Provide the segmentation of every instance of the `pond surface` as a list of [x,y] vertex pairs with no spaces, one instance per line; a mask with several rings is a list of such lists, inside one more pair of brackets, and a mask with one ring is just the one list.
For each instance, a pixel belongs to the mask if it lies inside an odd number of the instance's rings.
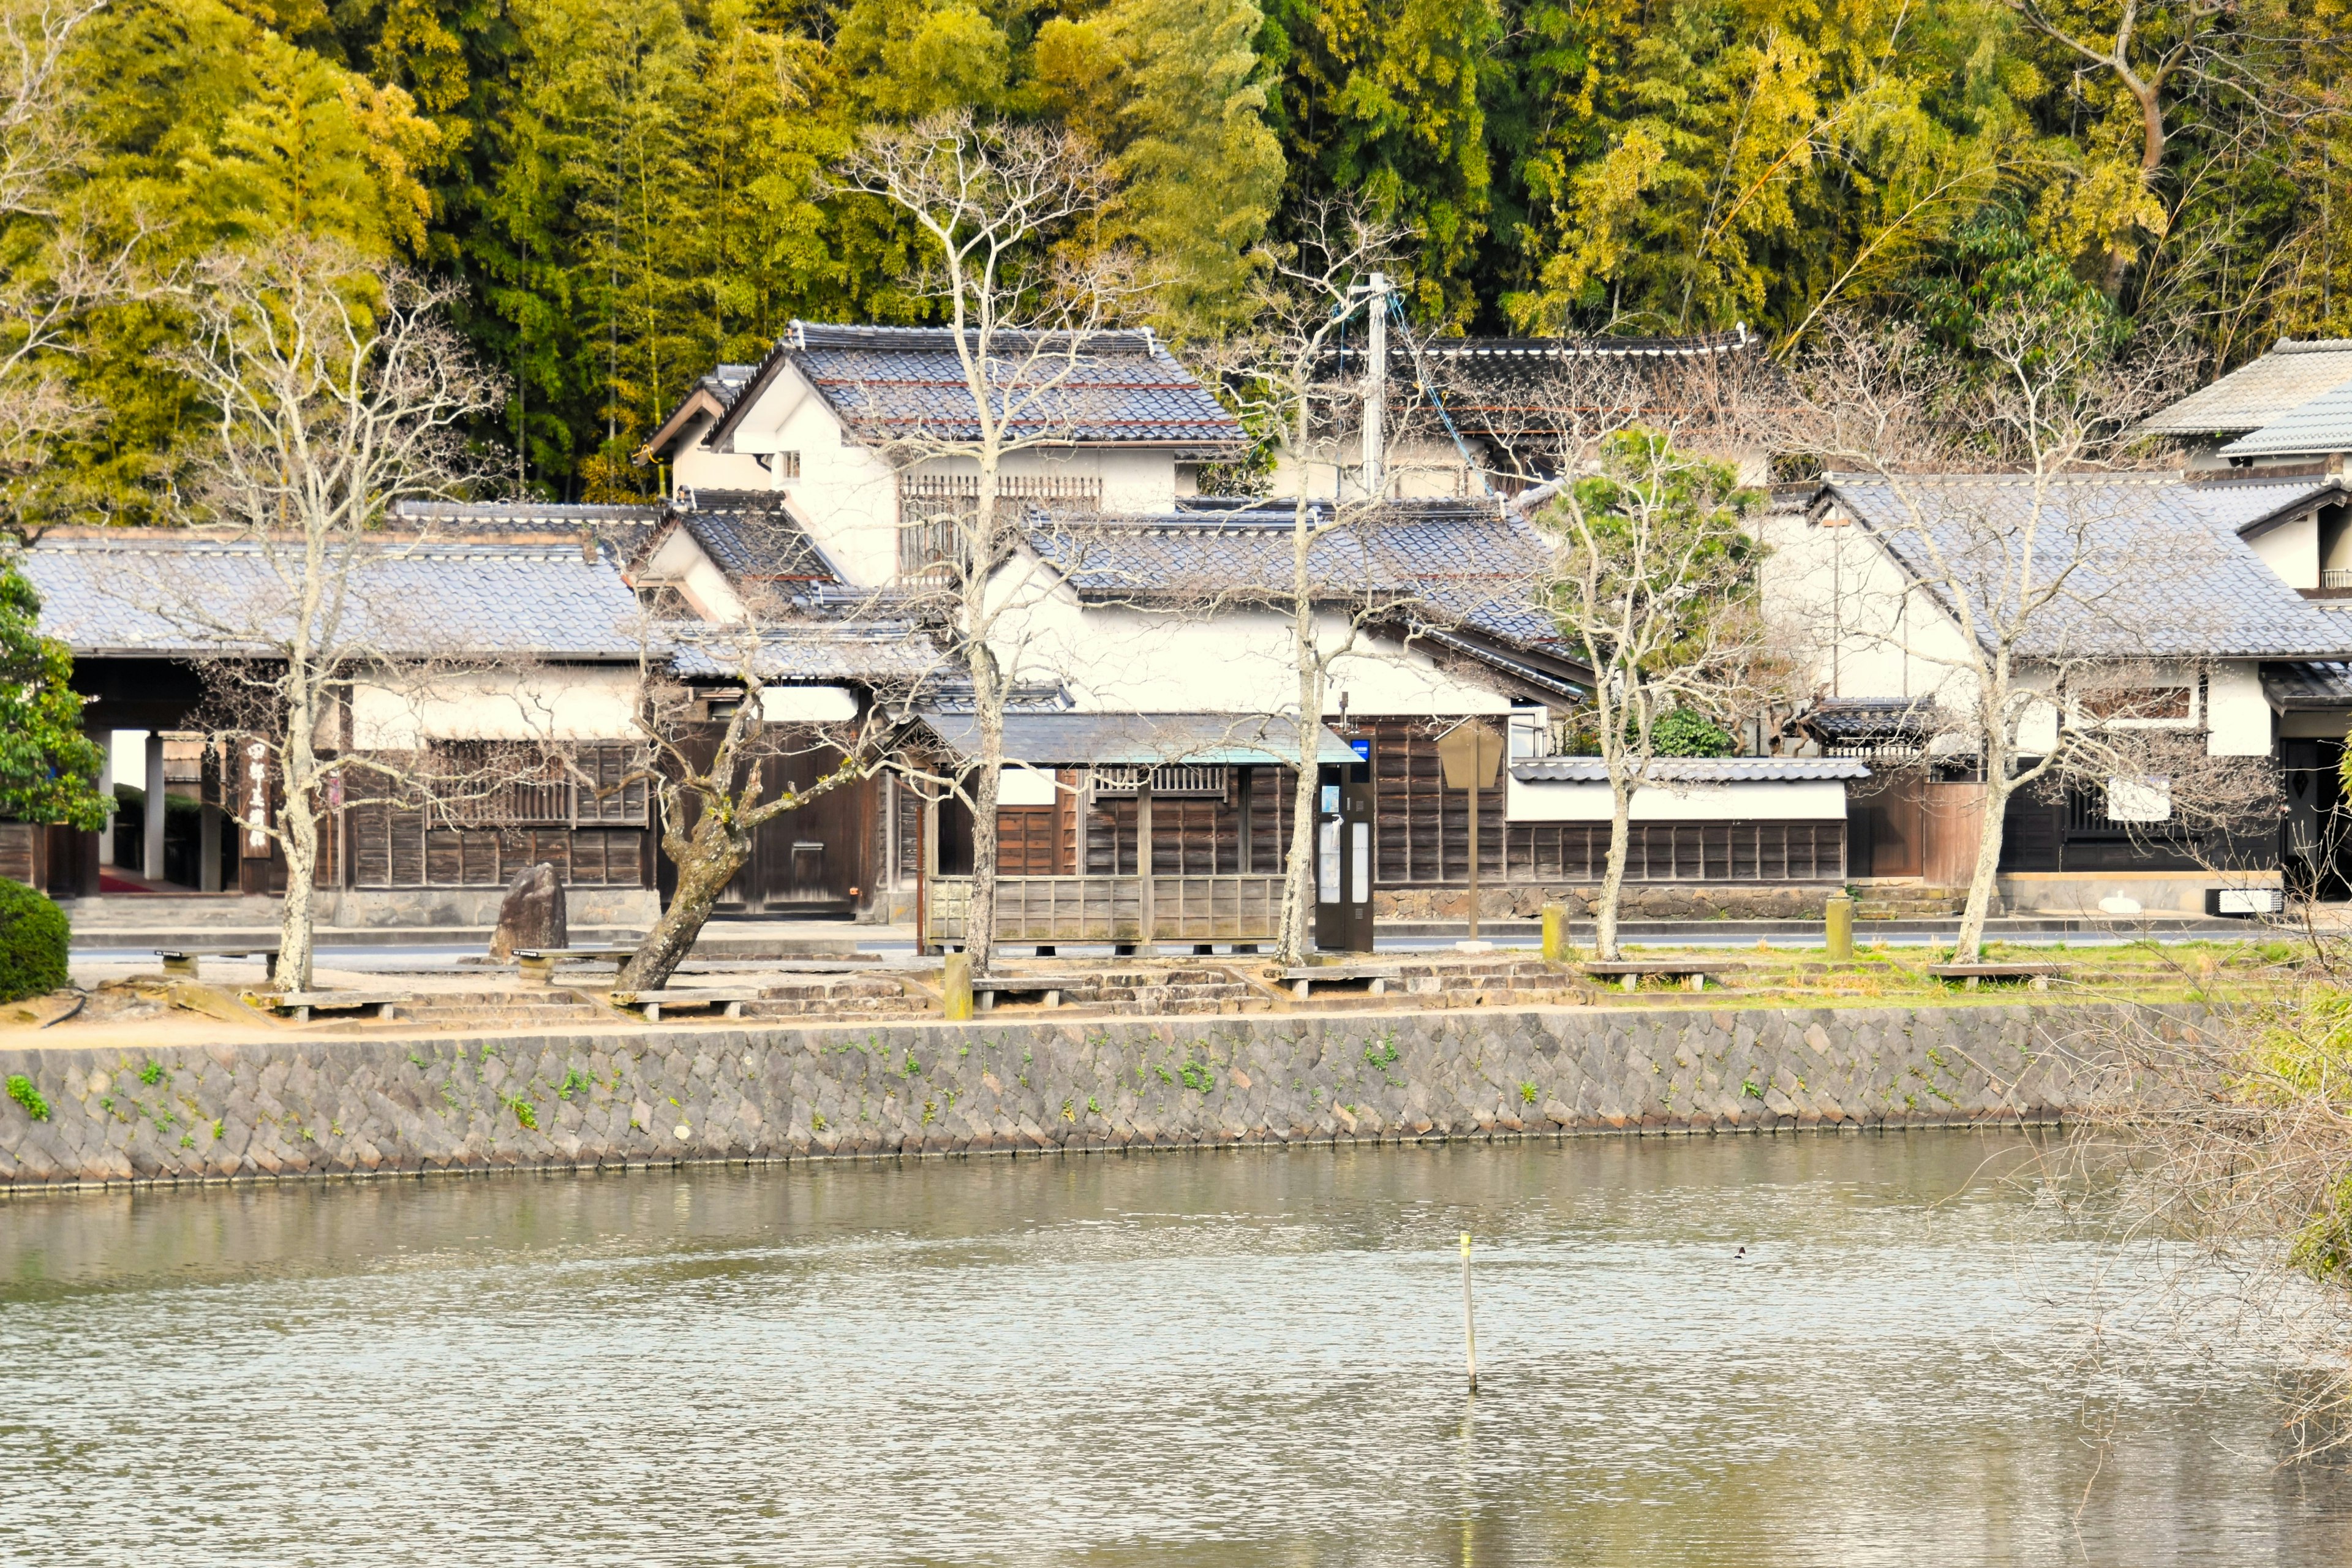
[[[2145,1338],[2159,1263],[2035,1195],[2023,1140],[1942,1133],[969,1161],[575,1178],[514,1176],[21,1200],[0,1204],[0,1563],[121,1564],[1441,1563],[1468,1564],[2313,1563],[2352,1561],[2352,1477],[2277,1464],[2273,1368],[2210,1323]],[[1481,1392],[1464,1392],[1457,1231],[1475,1229]]]

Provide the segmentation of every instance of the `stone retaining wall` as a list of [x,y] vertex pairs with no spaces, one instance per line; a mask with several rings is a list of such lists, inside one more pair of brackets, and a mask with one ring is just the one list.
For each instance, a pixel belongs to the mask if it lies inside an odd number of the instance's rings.
[[49,1111],[38,1121],[13,1097],[0,1096],[0,1191],[82,1184],[504,1167],[569,1168],[700,1160],[1545,1134],[1579,1131],[1916,1125],[2053,1120],[2128,1087],[2082,1051],[2102,1014],[2096,1009],[1990,1005],[1938,1008],[1694,1010],[1570,1007],[1141,1020],[667,1029],[460,1039],[310,1038],[184,1048],[0,1050],[0,1079],[23,1074]]

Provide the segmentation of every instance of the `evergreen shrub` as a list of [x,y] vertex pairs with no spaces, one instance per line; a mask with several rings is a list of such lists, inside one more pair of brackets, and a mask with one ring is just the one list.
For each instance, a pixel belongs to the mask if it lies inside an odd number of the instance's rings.
[[54,992],[68,984],[68,952],[70,929],[65,914],[52,900],[21,883],[0,879],[0,1004]]

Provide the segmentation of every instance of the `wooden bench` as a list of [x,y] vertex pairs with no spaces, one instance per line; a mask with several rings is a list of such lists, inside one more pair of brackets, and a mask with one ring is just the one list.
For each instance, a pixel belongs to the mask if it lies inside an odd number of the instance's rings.
[[616,968],[636,951],[635,944],[588,944],[559,949],[518,948],[513,952],[520,978],[541,984],[551,983],[556,965],[568,960],[587,963],[612,963]]
[[1618,979],[1625,992],[1635,992],[1643,977],[1679,978],[1691,992],[1704,991],[1708,977],[1737,966],[1727,961],[1675,959],[1645,959],[1591,962],[1578,966],[1586,976],[1601,979]]
[[2018,962],[2014,963],[1937,963],[1926,966],[1926,973],[1939,980],[1961,982],[1964,989],[1976,990],[1983,981],[2024,981],[2032,990],[2048,990],[2051,978],[2062,973],[2059,964],[2044,962]]
[[1011,974],[974,978],[971,987],[975,1010],[991,1010],[1001,996],[1037,995],[1046,1008],[1060,1006],[1063,993],[1089,984],[1087,976],[1076,974]]
[[1402,970],[1395,966],[1328,964],[1299,966],[1280,971],[1280,980],[1291,986],[1297,998],[1308,999],[1315,985],[1344,985],[1363,984],[1370,995],[1384,994],[1389,983],[1402,979]]
[[740,1017],[744,1004],[761,1000],[761,991],[751,987],[678,989],[675,990],[618,991],[610,994],[610,999],[616,1007],[639,1010],[647,1023],[658,1023],[665,1012],[676,1009],[718,1009],[723,1017]]
[[274,979],[280,952],[277,945],[186,945],[153,950],[162,961],[163,972],[168,975],[190,978],[198,978],[201,958],[260,958],[264,962],[266,977]]
[[376,1018],[388,1020],[396,1016],[396,1007],[415,1000],[414,994],[345,991],[305,992],[242,992],[241,1000],[253,1006],[291,1016],[296,1023],[308,1023],[314,1012],[373,1012]]

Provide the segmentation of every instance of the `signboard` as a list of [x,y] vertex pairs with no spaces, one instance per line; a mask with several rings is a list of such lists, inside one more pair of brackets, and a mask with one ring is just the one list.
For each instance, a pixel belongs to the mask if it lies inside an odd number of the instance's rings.
[[1367,762],[1370,761],[1370,739],[1367,737],[1351,740],[1348,743],[1358,760]]
[[1443,768],[1444,786],[1450,789],[1483,789],[1494,786],[1504,751],[1504,738],[1482,724],[1468,721],[1439,738],[1436,746]]
[[267,744],[255,740],[246,745],[244,768],[239,792],[238,815],[247,826],[242,836],[242,852],[245,858],[268,858],[271,846],[266,826],[269,819],[270,784]]

